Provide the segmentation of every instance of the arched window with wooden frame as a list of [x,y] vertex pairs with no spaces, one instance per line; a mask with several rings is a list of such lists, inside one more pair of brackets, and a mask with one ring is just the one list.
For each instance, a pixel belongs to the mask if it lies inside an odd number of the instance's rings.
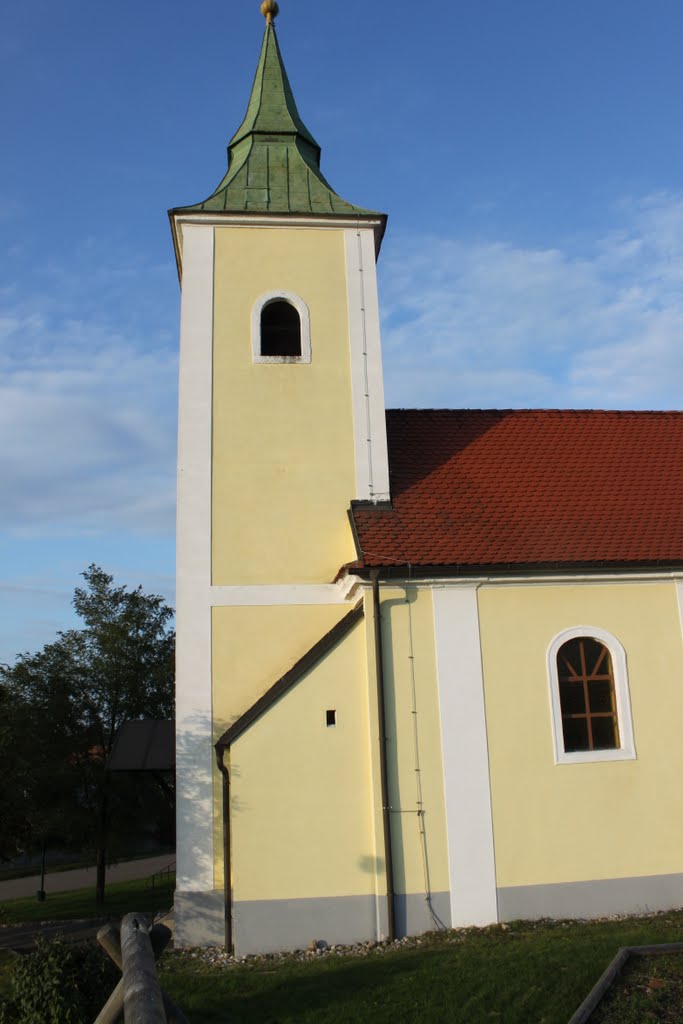
[[311,363],[310,317],[308,307],[298,295],[284,291],[263,294],[255,304],[252,311],[252,358],[255,363]]
[[625,654],[623,647],[615,637],[596,627],[576,627],[561,634],[551,643],[548,656],[556,763],[629,759],[635,758]]
[[619,748],[619,730],[611,655],[607,646],[593,637],[581,636],[566,641],[557,652],[557,666],[564,746],[566,752],[582,750],[615,749]]

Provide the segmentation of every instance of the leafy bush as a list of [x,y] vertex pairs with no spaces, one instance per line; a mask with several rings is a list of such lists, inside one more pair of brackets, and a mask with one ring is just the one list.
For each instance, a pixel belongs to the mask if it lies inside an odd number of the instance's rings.
[[69,945],[59,940],[50,941],[38,940],[36,952],[17,958],[12,968],[12,1001],[0,1006],[0,1024],[89,1024],[98,1014],[120,977],[118,969],[95,944]]

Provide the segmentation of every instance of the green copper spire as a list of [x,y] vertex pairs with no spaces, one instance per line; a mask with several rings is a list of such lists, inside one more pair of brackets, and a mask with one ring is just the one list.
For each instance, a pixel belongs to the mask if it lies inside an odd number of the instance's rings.
[[261,52],[250,99],[244,119],[228,146],[228,171],[214,193],[202,203],[175,209],[172,213],[193,212],[255,212],[330,215],[378,215],[344,201],[333,191],[320,170],[320,148],[299,115],[277,41],[273,19],[277,13],[277,4],[270,0],[264,0],[262,9],[267,21]]

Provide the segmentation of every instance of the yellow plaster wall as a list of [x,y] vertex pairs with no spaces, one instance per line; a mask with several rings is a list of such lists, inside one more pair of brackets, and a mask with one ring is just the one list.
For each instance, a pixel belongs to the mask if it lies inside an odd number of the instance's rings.
[[[355,472],[344,238],[341,230],[217,227],[215,234],[213,432],[213,584],[221,585],[329,582],[342,564],[356,556],[346,513],[355,491]],[[312,358],[311,364],[256,364],[252,362],[251,315],[257,298],[275,289],[293,292],[304,300],[310,311]]]
[[350,605],[281,605],[252,607],[213,607],[212,612],[212,650],[214,739],[218,737],[350,610]]
[[[683,746],[680,735],[683,718],[683,647],[675,587],[673,583],[645,584],[482,587],[479,596],[497,878],[499,887],[681,872],[683,844]],[[615,636],[626,650],[637,761],[554,765],[547,661],[548,644],[563,630],[582,625],[600,627]]]
[[[369,796],[371,772],[364,628],[359,624],[279,701],[235,742],[231,750],[233,842],[233,896],[236,901],[373,894],[375,890],[376,863]],[[325,713],[328,708],[337,711],[337,726],[328,729]],[[222,886],[222,863],[217,871],[216,884]]]
[[[212,612],[212,705],[214,742],[260,697],[351,609],[348,605],[281,606],[213,607]],[[214,822],[215,879],[222,878],[222,779],[214,764],[213,804]]]
[[[433,603],[430,591],[414,588],[383,588],[381,592],[382,630],[384,653],[389,785],[392,814],[395,890],[400,893],[424,893],[426,869],[430,892],[448,891],[449,885],[439,710],[435,654]],[[422,787],[426,849],[419,831],[417,780],[418,766]]]

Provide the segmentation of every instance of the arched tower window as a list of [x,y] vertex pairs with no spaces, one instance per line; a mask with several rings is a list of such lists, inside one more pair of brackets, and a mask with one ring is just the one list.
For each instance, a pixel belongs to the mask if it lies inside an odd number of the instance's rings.
[[252,356],[254,362],[279,363],[311,363],[310,318],[308,308],[301,298],[294,294],[282,291],[268,293],[260,297],[254,305],[252,313]]
[[301,322],[299,313],[294,306],[284,299],[275,299],[264,305],[261,311],[261,356],[278,356],[301,357]]
[[635,758],[625,652],[617,638],[597,627],[577,627],[563,632],[551,643],[548,653],[548,665],[556,763],[566,763],[626,759]]

